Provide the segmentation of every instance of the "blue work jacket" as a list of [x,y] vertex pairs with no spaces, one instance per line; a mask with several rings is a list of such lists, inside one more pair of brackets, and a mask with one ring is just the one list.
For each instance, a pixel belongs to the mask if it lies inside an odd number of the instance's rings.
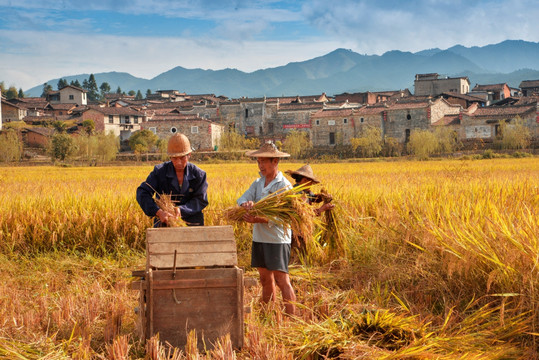
[[[145,181],[137,188],[136,197],[138,203],[146,215],[154,218],[159,208],[152,197],[156,192],[158,197],[160,194],[171,195],[172,201],[180,208],[181,214],[181,218],[190,225],[204,226],[204,217],[202,211],[208,204],[206,173],[195,165],[189,162],[184,171],[184,177],[182,186],[180,190],[178,179],[173,165],[170,160],[161,164],[156,165]],[[158,217],[154,222],[155,227],[161,226]]]

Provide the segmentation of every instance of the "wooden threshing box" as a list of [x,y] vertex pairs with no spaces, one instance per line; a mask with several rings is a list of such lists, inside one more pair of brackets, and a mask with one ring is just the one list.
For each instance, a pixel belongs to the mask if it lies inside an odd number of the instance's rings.
[[199,348],[213,348],[212,344],[220,337],[229,333],[234,347],[240,349],[243,345],[243,271],[237,267],[237,252],[232,226],[208,226],[198,227],[153,228],[147,230],[147,259],[146,268],[143,274],[135,274],[141,276],[141,280],[133,285],[140,291],[140,334],[142,339],[148,339],[159,332],[159,340],[181,348],[185,346],[189,332],[196,329]]

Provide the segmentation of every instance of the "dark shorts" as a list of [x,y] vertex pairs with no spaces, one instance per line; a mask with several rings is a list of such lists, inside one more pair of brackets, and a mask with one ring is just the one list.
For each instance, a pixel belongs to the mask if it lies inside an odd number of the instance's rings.
[[280,244],[266,243],[252,242],[251,266],[255,267],[265,268],[269,270],[288,273],[288,265],[290,257],[291,244]]

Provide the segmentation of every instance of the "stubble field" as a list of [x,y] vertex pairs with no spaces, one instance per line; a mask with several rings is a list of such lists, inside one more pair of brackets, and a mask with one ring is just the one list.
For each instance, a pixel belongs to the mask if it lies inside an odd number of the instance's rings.
[[[213,352],[175,354],[176,358],[291,359],[295,358],[432,359],[538,359],[539,307],[539,160],[535,158],[470,161],[449,160],[422,162],[407,161],[321,164],[311,165],[324,186],[333,196],[340,227],[347,244],[346,256],[314,256],[291,266],[291,277],[298,296],[298,318],[284,317],[280,304],[265,310],[258,303],[259,287],[248,289],[245,303],[254,310],[246,316],[245,348],[233,353],[224,340]],[[145,229],[152,224],[137,205],[134,192],[153,167],[147,165],[90,168],[32,167],[0,167],[0,357],[25,359],[98,358],[166,358],[166,345],[151,341],[144,346],[136,335],[136,293],[129,289],[131,270],[143,268]],[[245,163],[197,164],[208,173],[210,205],[205,212],[206,225],[227,224],[222,216],[257,176],[256,162]],[[234,224],[240,264],[255,277],[249,266],[250,228],[244,224]],[[296,169],[303,164],[283,162],[279,170]]]

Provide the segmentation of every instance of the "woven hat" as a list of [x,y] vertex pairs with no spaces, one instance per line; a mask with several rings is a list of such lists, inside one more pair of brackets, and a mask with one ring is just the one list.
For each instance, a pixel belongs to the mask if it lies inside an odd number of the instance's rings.
[[277,158],[281,158],[288,157],[291,155],[290,154],[283,152],[279,151],[275,145],[274,143],[269,141],[262,145],[260,149],[246,152],[246,155],[252,157],[258,157]]
[[284,172],[293,178],[296,179],[297,176],[301,176],[309,179],[313,182],[316,183],[320,183],[320,182],[314,175],[312,168],[308,164],[301,167],[295,171],[289,170],[288,170]]
[[169,157],[179,157],[184,156],[192,152],[192,151],[189,139],[185,135],[181,133],[176,133],[169,139],[168,144],[167,153]]

